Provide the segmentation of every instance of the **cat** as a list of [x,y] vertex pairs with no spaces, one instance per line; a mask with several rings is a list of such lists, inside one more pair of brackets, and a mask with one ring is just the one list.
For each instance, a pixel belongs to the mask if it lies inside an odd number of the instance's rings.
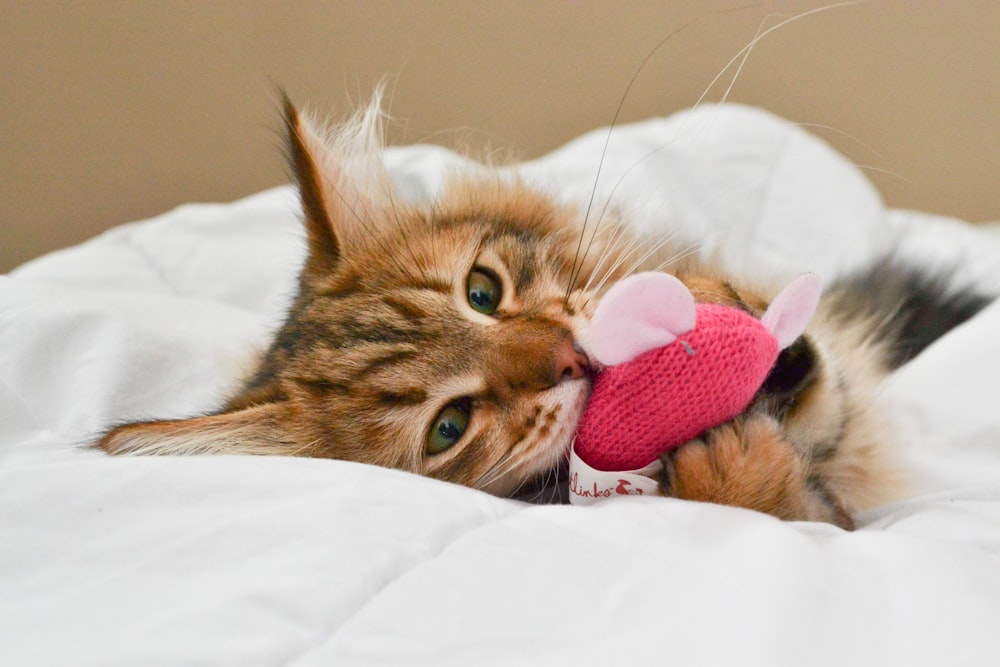
[[[668,247],[647,249],[648,240],[632,238],[623,221],[607,219],[584,236],[580,212],[559,203],[504,171],[487,168],[452,178],[436,201],[422,204],[401,203],[378,159],[381,111],[377,100],[334,133],[322,133],[284,97],[284,117],[289,160],[298,185],[309,251],[286,319],[244,386],[213,414],[184,419],[122,424],[106,432],[96,444],[110,454],[267,454],[338,458],[401,469],[507,496],[554,480],[563,468],[597,365],[587,352],[587,322],[606,287],[637,270],[669,270],[687,285],[698,300],[737,306],[759,316],[770,294],[705,265]],[[899,496],[907,482],[894,457],[891,428],[877,403],[876,387],[885,376],[990,301],[983,295],[949,291],[943,281],[890,260],[831,285],[806,333],[784,351],[754,402],[739,416],[665,456],[660,488],[666,496],[745,507],[785,519],[826,521],[850,530],[853,514]]]

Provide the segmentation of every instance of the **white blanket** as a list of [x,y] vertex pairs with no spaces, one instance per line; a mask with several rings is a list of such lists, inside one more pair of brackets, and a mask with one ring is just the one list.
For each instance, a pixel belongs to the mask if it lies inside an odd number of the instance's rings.
[[[821,524],[785,523],[750,511],[664,499],[621,498],[590,507],[532,506],[409,474],[338,461],[262,457],[112,458],[79,447],[114,421],[192,415],[217,406],[281,319],[303,254],[294,194],[283,187],[227,205],[187,205],[156,219],[120,227],[80,246],[45,256],[0,279],[0,665],[580,665],[617,664],[726,665],[1000,665],[1000,304],[944,337],[885,384],[884,393],[919,483],[915,498],[860,515],[854,534]],[[610,198],[647,234],[675,233],[697,252],[719,256],[734,272],[765,271],[782,279],[804,268],[832,277],[895,246],[921,261],[961,263],[954,280],[1000,292],[1000,236],[954,221],[886,209],[862,174],[817,139],[758,110],[716,106],[614,130],[591,208],[595,216]],[[531,180],[585,209],[591,195],[607,131],[598,131],[520,169]],[[406,197],[432,196],[446,170],[469,167],[442,148],[412,147],[388,150],[385,159]]]

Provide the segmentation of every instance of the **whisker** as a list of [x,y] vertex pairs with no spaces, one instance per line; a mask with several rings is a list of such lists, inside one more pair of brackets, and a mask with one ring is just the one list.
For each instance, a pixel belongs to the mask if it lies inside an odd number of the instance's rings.
[[[620,260],[622,255],[630,250],[630,249],[636,242],[634,236],[626,233],[626,229],[623,225],[619,225],[615,230],[614,234],[610,237],[607,244],[604,248],[581,291],[582,294],[589,290],[591,285],[606,261],[613,256],[617,256]],[[624,251],[619,248],[624,239],[629,239],[628,244]]]
[[[510,497],[516,497],[529,482],[536,482],[537,476],[533,477],[524,477],[518,484],[513,491],[506,495]],[[525,501],[534,504],[541,496],[541,490],[537,490],[529,499]]]
[[542,502],[551,503],[552,501],[549,495],[550,488],[557,498],[558,496],[558,490],[559,476],[558,467],[552,467],[545,471],[545,476],[536,493],[531,499],[531,502],[535,504]]
[[517,460],[512,457],[502,459],[492,468],[485,473],[476,483],[476,488],[485,489],[491,486],[512,472],[517,466]]
[[518,462],[518,458],[515,453],[524,441],[522,440],[511,444],[507,450],[479,479],[475,484],[475,488],[481,489],[485,489],[498,481],[505,476],[515,468]]
[[[791,23],[812,15],[835,9],[861,4],[865,4],[870,0],[847,0],[847,1],[819,7],[794,15],[755,35],[756,36],[736,53],[713,79],[695,103],[692,108],[697,108],[704,100],[715,85],[736,61],[743,57],[744,53],[752,49],[764,38],[773,32]],[[777,16],[776,13],[770,16]]]
[[[652,246],[629,266],[625,273],[626,276],[631,275],[650,257],[671,242],[677,234],[676,232],[667,236]],[[600,292],[607,280],[612,276],[610,272],[605,275],[594,289],[594,293]],[[592,294],[584,303],[582,307],[586,307],[590,302],[593,295]]]
[[[668,148],[673,143],[670,142],[650,151],[636,161],[627,169],[622,174],[613,188],[597,222],[597,226],[602,221],[612,199],[618,188],[624,181],[631,171],[639,166],[641,163],[660,152]],[[584,292],[588,290],[590,285],[597,270],[601,265],[605,257],[608,253],[606,248],[595,268],[590,278],[584,287]],[[621,264],[616,264],[615,269],[616,267]],[[620,231],[623,226],[619,227]]]
[[820,123],[808,122],[792,122],[792,124],[800,127],[826,130],[837,134],[852,141],[880,158],[884,159],[885,155],[880,152],[854,135],[836,127]]
[[[824,11],[867,2],[867,0],[851,0],[812,9],[787,18],[766,29],[767,20],[781,15],[776,13],[769,14],[763,18],[753,38],[733,56],[711,82],[695,103],[693,108],[697,108],[719,80],[735,63],[739,61],[731,80],[720,100],[719,105],[725,104],[756,45],[765,37],[775,31],[795,21]],[[627,86],[614,115],[604,144],[598,166],[598,171],[585,214],[569,283],[564,301],[568,303],[569,296],[582,268],[583,262],[580,254],[606,156],[612,132],[616,126],[625,101],[638,76],[652,57],[669,39],[698,22],[699,18],[670,33],[651,50],[634,73]],[[592,230],[583,258],[587,256],[616,191],[629,172],[639,164],[667,146],[662,146],[644,156],[623,173],[611,191]],[[735,10],[747,8],[741,7]]]
[[854,163],[856,167],[864,171],[882,174],[895,178],[904,183],[911,185],[915,184],[913,180],[897,172],[887,169],[866,164]]
[[670,142],[650,151],[637,160],[623,172],[611,190],[595,226],[595,231],[602,221],[618,189],[633,170],[646,160],[669,147],[674,142]]
[[601,277],[597,284],[593,288],[592,292],[598,292],[602,289],[604,285],[618,269],[628,261],[630,257],[634,257],[634,253],[638,251],[639,239],[634,237],[628,244],[625,249],[616,260]]
[[[859,139],[858,137],[850,133],[835,127],[826,124],[805,122],[793,122],[792,124],[800,127],[821,129],[834,133],[851,141],[873,154],[878,158],[885,159],[885,155],[873,147]],[[881,173],[898,179],[908,184],[914,184],[911,179],[899,173],[883,168],[855,162],[854,164],[860,169],[877,173]]]
[[[569,282],[563,302],[567,303],[572,289],[572,285],[576,283],[579,271],[578,263],[591,211],[599,184],[612,134],[618,123],[622,110],[630,92],[642,71],[657,52],[672,38],[707,19],[707,15],[692,20],[669,33],[650,50],[634,72],[626,86],[610,123],[598,163],[593,188],[586,208],[577,248],[575,253]],[[745,5],[719,11],[717,15],[740,11],[754,7],[757,5]]]
[[662,239],[655,243],[648,249],[637,259],[633,263],[626,272],[626,275],[632,275],[642,264],[656,253],[672,242],[679,232],[675,231]]
[[557,480],[557,477],[554,473],[554,469],[550,467],[546,472],[543,480],[537,492],[532,498],[532,502],[536,503],[545,497],[546,490],[549,488],[550,484],[554,484]]
[[[590,292],[589,281],[587,291],[582,291],[581,295],[595,292],[599,292],[607,281],[626,261],[638,244],[638,239],[633,237],[626,246],[624,250],[620,252],[614,263],[603,273],[598,281],[597,285],[593,287],[593,292]],[[582,306],[583,308],[591,301],[589,296]],[[592,277],[597,275],[596,270]]]
[[662,262],[651,270],[654,271],[664,271],[671,265],[684,259],[700,251],[703,246],[702,242],[697,242],[690,245],[685,249],[677,253],[670,258]]
[[726,90],[720,99],[719,104],[721,105],[725,104],[756,45],[762,37],[762,31],[768,20],[778,15],[776,14],[769,14],[760,21],[754,37],[750,43],[750,48],[746,49],[734,73]]

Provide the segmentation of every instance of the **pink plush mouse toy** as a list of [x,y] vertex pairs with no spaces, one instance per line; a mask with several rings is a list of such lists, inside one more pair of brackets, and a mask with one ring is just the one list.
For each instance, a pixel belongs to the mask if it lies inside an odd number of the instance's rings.
[[821,291],[820,280],[813,274],[802,274],[782,290],[759,320],[740,308],[711,304],[696,304],[691,292],[677,278],[663,273],[641,273],[619,282],[603,297],[592,318],[591,345],[595,358],[606,367],[595,379],[593,390],[580,422],[570,464],[570,500],[581,505],[618,494],[655,494],[660,454],[684,444],[710,428],[736,417],[750,404],[776,362],[779,352],[800,337],[815,311]]

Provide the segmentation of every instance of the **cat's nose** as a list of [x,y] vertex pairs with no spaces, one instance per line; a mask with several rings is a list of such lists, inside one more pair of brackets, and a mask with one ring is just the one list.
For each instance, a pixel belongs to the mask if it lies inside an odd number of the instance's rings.
[[588,356],[575,344],[573,337],[569,335],[565,339],[556,354],[554,384],[566,379],[577,379],[585,376],[590,367]]
[[572,333],[547,321],[524,318],[491,327],[489,333],[498,334],[498,340],[484,350],[490,355],[484,365],[487,372],[487,382],[498,394],[503,394],[501,400],[514,397],[518,392],[547,390],[563,382],[584,377],[589,371],[591,366],[586,354],[576,345]]

